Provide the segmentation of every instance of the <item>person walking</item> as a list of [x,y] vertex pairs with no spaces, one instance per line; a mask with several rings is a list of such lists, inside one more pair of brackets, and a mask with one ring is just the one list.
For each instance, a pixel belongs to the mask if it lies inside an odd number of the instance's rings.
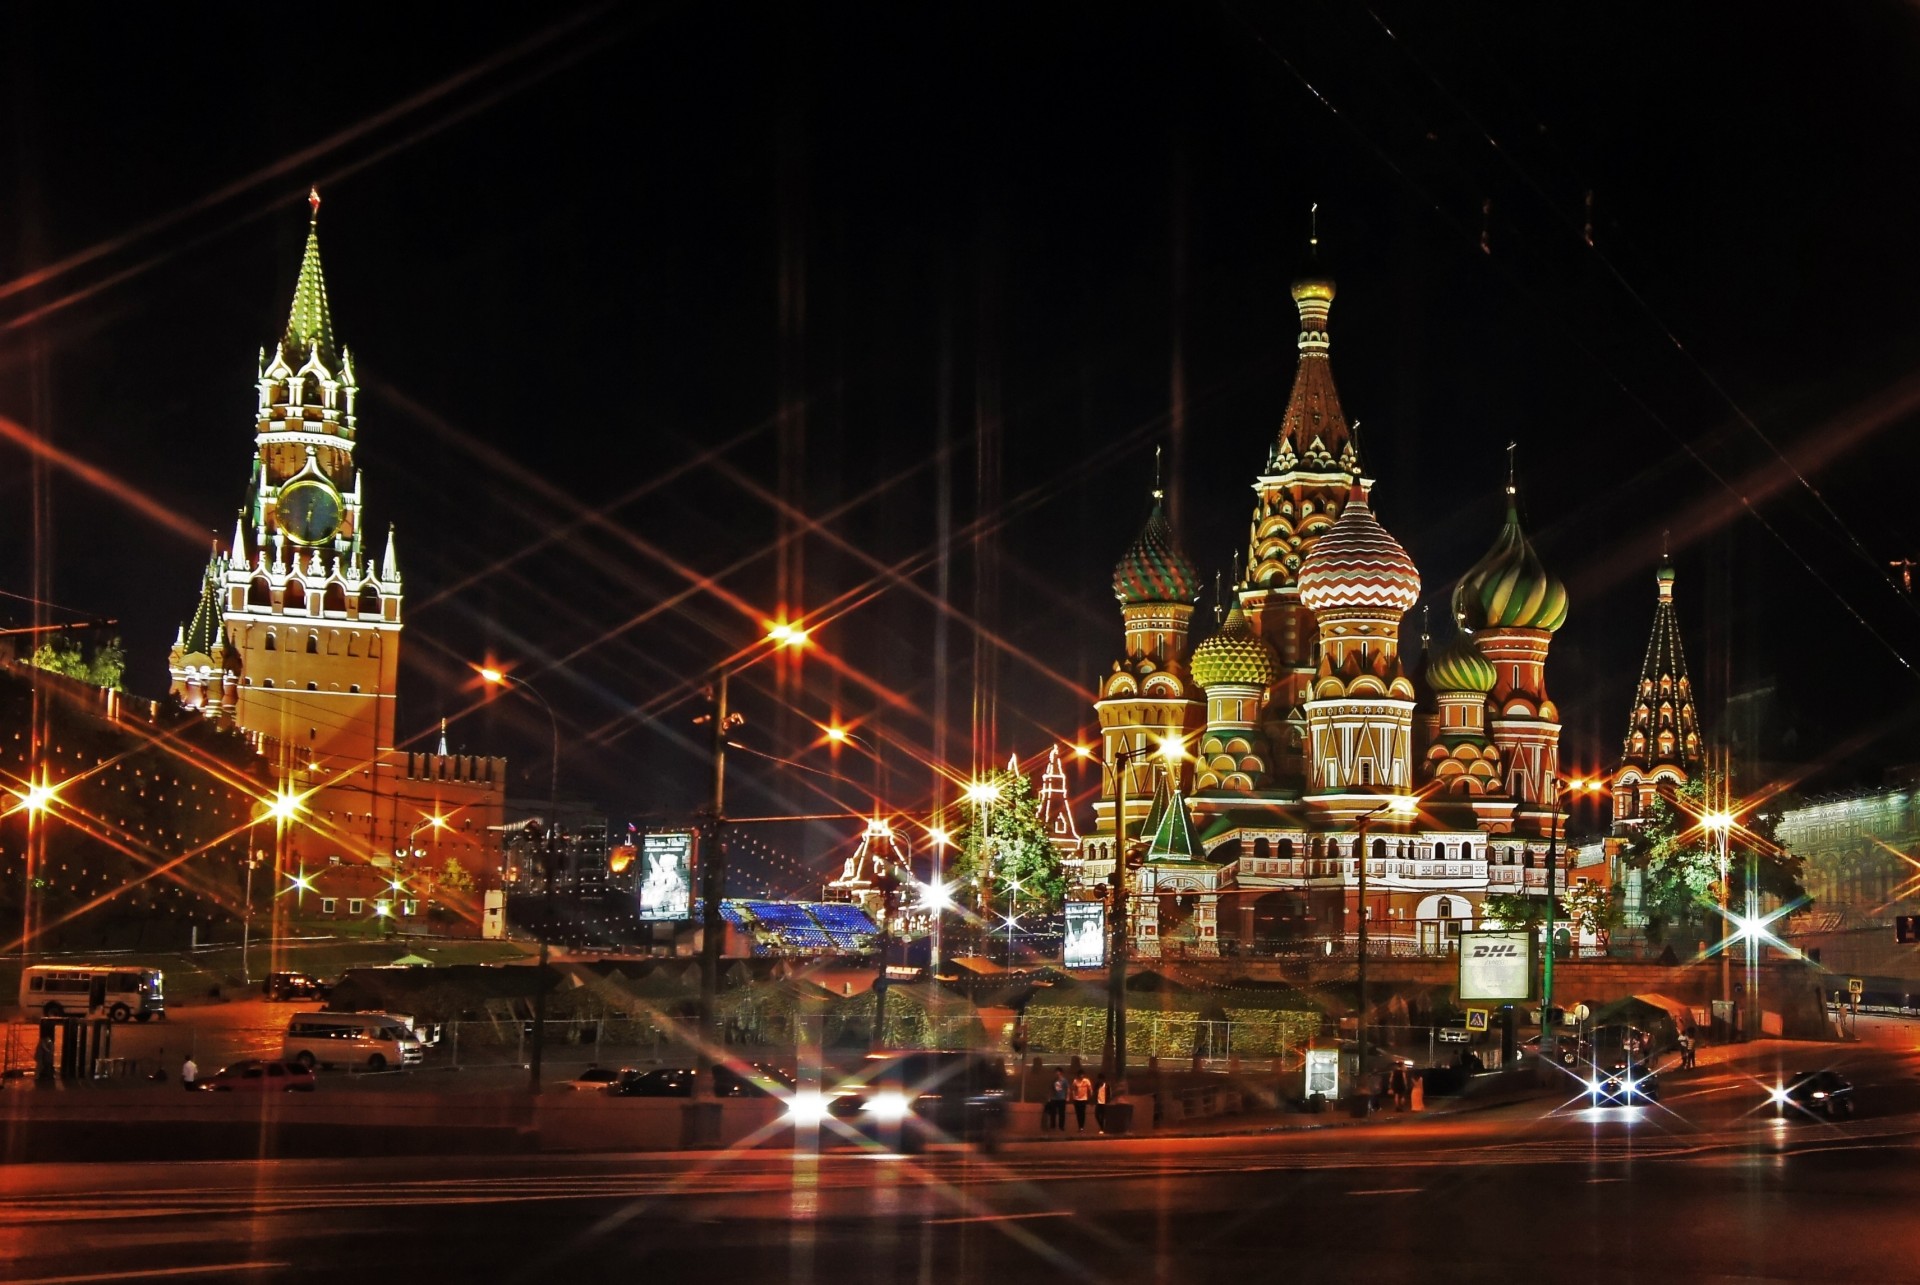
[[1064,1070],[1058,1070],[1055,1075],[1046,1109],[1047,1118],[1043,1123],[1043,1127],[1065,1131],[1066,1111],[1069,1089],[1069,1084]]
[[1105,1075],[1102,1073],[1096,1077],[1094,1091],[1094,1111],[1097,1131],[1104,1134],[1106,1130],[1106,1124],[1108,1093],[1108,1085]]
[[198,1067],[190,1053],[183,1062],[180,1075],[183,1088],[189,1092],[197,1091]]
[[1410,1088],[1409,1079],[1405,1069],[1396,1065],[1391,1074],[1389,1084],[1395,1110],[1401,1112],[1407,1111],[1410,1107]]
[[1077,1132],[1084,1134],[1088,1109],[1093,1095],[1093,1083],[1083,1070],[1072,1083],[1072,1101],[1077,1122]]
[[37,1085],[44,1087],[53,1084],[55,1079],[54,1056],[54,1044],[51,1036],[43,1036],[35,1047],[35,1072]]

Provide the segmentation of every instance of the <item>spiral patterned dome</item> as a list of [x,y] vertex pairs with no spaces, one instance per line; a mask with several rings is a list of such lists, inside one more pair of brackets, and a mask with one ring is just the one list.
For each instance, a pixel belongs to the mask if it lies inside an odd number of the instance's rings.
[[1418,569],[1402,546],[1382,527],[1372,511],[1365,490],[1357,483],[1351,490],[1347,504],[1332,527],[1318,537],[1301,566],[1298,581],[1301,603],[1316,612],[1333,608],[1375,607],[1402,616],[1418,599],[1421,582]]
[[1236,605],[1228,615],[1219,630],[1194,649],[1189,667],[1195,680],[1203,689],[1225,684],[1268,685],[1278,676],[1277,664],[1270,646],[1254,632],[1241,609]]
[[1556,631],[1565,623],[1569,604],[1564,583],[1547,571],[1520,527],[1516,506],[1510,497],[1506,521],[1489,551],[1456,585],[1452,600],[1453,614],[1461,627],[1472,632],[1490,628],[1525,628]]
[[1435,692],[1489,692],[1496,684],[1498,676],[1494,667],[1468,635],[1458,633],[1428,657],[1425,669],[1425,680]]
[[1145,526],[1114,571],[1113,586],[1117,598],[1122,604],[1157,603],[1191,603],[1199,591],[1198,575],[1193,565],[1179,548],[1172,527],[1156,494],[1156,502]]

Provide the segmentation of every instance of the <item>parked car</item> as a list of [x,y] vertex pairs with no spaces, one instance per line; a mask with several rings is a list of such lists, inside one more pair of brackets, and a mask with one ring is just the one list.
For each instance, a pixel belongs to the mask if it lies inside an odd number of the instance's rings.
[[[611,1096],[692,1098],[696,1096],[700,1073],[694,1068],[656,1068],[645,1070],[628,1068],[622,1070],[614,1081],[606,1085],[603,1091]],[[720,1096],[724,1098],[763,1098],[791,1094],[793,1087],[791,1079],[775,1068],[755,1064],[745,1073],[723,1063],[715,1068]]]
[[210,1092],[265,1093],[282,1092],[313,1092],[317,1078],[309,1067],[297,1061],[244,1060],[230,1065],[197,1083],[200,1090]]
[[609,1067],[590,1066],[571,1079],[558,1082],[558,1087],[568,1090],[598,1092],[605,1090],[620,1079],[621,1073],[618,1069]]
[[324,999],[330,994],[331,986],[315,976],[301,972],[270,972],[262,982],[262,994],[271,1001],[282,1001],[305,999]]
[[[989,1151],[996,1148],[1005,1124],[1008,1073],[1002,1058],[977,1052],[919,1051],[874,1055],[824,1097],[820,1114],[899,1152],[916,1152],[932,1141],[951,1140],[976,1143]],[[796,1100],[788,1114],[801,1123],[815,1104]]]
[[1852,1116],[1856,1108],[1852,1084],[1837,1072],[1824,1070],[1815,1072],[1796,1072],[1786,1084],[1773,1090],[1769,1098],[1782,1118],[1796,1118],[1820,1115],[1830,1120]]

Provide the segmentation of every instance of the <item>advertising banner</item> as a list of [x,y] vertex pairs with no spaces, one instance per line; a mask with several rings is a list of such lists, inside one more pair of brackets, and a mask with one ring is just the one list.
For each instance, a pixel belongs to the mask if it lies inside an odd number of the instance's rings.
[[691,832],[648,833],[641,838],[642,872],[639,887],[639,917],[643,920],[686,920],[691,914],[691,870],[694,836]]
[[1104,965],[1106,950],[1106,913],[1104,905],[1098,902],[1067,902],[1065,906],[1065,933],[1064,964],[1067,968],[1097,968]]
[[1482,930],[1461,933],[1460,941],[1458,1000],[1463,1003],[1474,1001],[1512,1002],[1531,999],[1534,973],[1533,958],[1533,935],[1526,930],[1510,931]]
[[1337,1099],[1339,1095],[1339,1050],[1333,1048],[1305,1050],[1305,1093],[1308,1098],[1318,1094],[1330,1099]]

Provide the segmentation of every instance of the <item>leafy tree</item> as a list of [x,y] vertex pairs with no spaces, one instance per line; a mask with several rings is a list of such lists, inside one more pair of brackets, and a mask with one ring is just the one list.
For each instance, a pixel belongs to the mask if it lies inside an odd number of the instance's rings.
[[[1699,824],[1699,818],[1711,810],[1707,802],[1710,788],[1718,796],[1717,781],[1702,775],[1668,795],[1657,796],[1649,816],[1628,840],[1625,855],[1628,866],[1643,872],[1641,904],[1649,940],[1660,942],[1672,929],[1695,928],[1712,922],[1719,897],[1718,838]],[[1778,813],[1743,813],[1729,843],[1727,903],[1737,907],[1745,900],[1750,875],[1761,901],[1781,904],[1803,899],[1803,859],[1782,849],[1776,838]]]
[[1567,892],[1563,902],[1567,920],[1583,933],[1610,932],[1619,925],[1620,913],[1618,901],[1611,888],[1591,883],[1584,886],[1577,886]]
[[958,901],[977,903],[984,889],[990,884],[995,911],[1004,914],[1010,888],[1017,882],[1014,904],[1018,914],[1052,914],[1060,909],[1067,886],[1058,853],[1048,838],[1029,779],[1017,772],[1000,771],[987,779],[999,792],[998,797],[974,808],[974,820],[962,830],[953,874],[959,885]]
[[1482,913],[1484,918],[1498,921],[1502,925],[1515,928],[1535,927],[1545,922],[1546,898],[1520,893],[1500,893],[1488,896],[1483,903]]
[[31,658],[31,664],[40,669],[115,690],[123,690],[125,663],[124,646],[118,638],[112,638],[95,648],[91,657],[86,654],[78,641],[70,637],[56,636],[36,648]]

